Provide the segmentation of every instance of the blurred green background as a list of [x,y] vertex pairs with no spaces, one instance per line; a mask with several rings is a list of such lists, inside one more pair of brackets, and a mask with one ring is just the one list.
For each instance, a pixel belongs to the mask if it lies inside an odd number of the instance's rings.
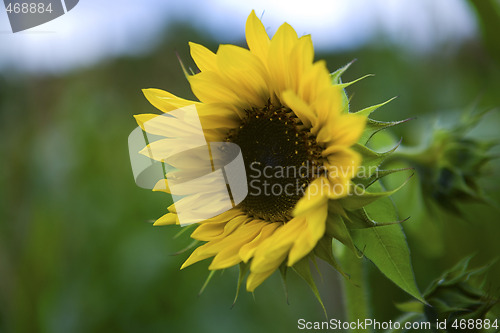
[[[235,306],[231,308],[236,287],[237,269],[216,274],[202,295],[198,293],[208,273],[207,261],[179,271],[188,254],[170,255],[190,244],[187,235],[174,239],[177,227],[153,227],[150,222],[163,214],[169,202],[167,196],[139,188],[134,184],[128,156],[127,137],[136,126],[132,114],[156,112],[141,94],[141,88],[160,88],[186,98],[194,98],[182,73],[176,53],[187,66],[195,67],[189,56],[188,41],[202,43],[214,51],[221,42],[186,23],[169,24],[152,50],[140,55],[114,57],[84,68],[79,68],[59,74],[36,74],[3,68],[0,77],[0,332],[256,332],[288,332],[297,330],[297,319],[303,318],[309,321],[324,320],[321,308],[305,283],[291,273],[289,277],[289,306],[277,273],[252,294],[243,290]],[[415,52],[380,37],[353,50],[316,54],[316,59],[325,59],[332,71],[356,58],[356,62],[343,78],[349,81],[370,72],[377,75],[348,88],[352,110],[358,110],[398,95],[398,99],[374,114],[375,118],[385,120],[416,119],[392,129],[394,137],[402,137],[404,144],[413,145],[417,135],[424,135],[434,117],[444,113],[457,117],[462,110],[476,102],[478,110],[499,107],[500,100],[499,11],[490,10],[499,2],[485,1],[492,8],[469,6],[482,28],[481,34],[452,47],[445,43],[428,52]],[[423,290],[430,282],[465,256],[474,253],[473,266],[487,263],[499,255],[500,222],[498,208],[481,205],[463,206],[468,222],[440,212],[404,222],[418,286]],[[393,304],[409,298],[373,268],[370,272],[374,318],[386,321],[400,314]],[[342,318],[340,276],[329,267],[320,264],[324,279],[316,278],[331,318]],[[496,161],[488,166],[488,175],[482,180],[485,190],[496,203],[500,202],[500,182],[499,165]],[[497,110],[488,114],[475,133],[480,137],[499,137],[500,119]],[[486,287],[488,294],[499,297],[500,268],[496,264],[488,273]],[[412,202],[403,195],[398,202],[402,217],[412,215]],[[441,241],[440,251],[428,251],[430,241]],[[441,238],[425,238],[428,227],[441,234]]]

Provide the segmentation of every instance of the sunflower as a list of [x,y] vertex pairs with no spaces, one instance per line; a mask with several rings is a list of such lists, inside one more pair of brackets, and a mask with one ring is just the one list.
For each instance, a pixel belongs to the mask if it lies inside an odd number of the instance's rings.
[[[326,237],[328,214],[346,215],[340,200],[350,195],[354,187],[352,180],[362,160],[361,155],[352,148],[361,138],[367,119],[365,114],[349,113],[342,85],[333,81],[324,61],[314,61],[313,44],[309,35],[299,37],[290,24],[284,23],[270,40],[262,23],[252,11],[246,22],[246,38],[248,49],[232,45],[220,45],[215,54],[200,44],[189,43],[191,55],[200,71],[187,77],[191,87],[199,102],[183,99],[158,89],[145,89],[144,93],[147,99],[160,110],[166,113],[195,104],[207,142],[229,142],[237,144],[241,149],[249,181],[249,191],[247,197],[235,207],[212,218],[199,222],[191,237],[205,243],[195,249],[182,266],[183,268],[213,256],[209,270],[220,270],[239,264],[250,268],[245,287],[251,292],[280,267],[293,266],[313,252],[324,238],[331,243],[331,237]],[[180,224],[173,204],[168,213],[156,220],[155,225]],[[141,127],[152,115],[139,115],[135,117]],[[165,179],[165,184],[156,188],[168,192],[168,183]],[[289,170],[300,170],[296,174]]]

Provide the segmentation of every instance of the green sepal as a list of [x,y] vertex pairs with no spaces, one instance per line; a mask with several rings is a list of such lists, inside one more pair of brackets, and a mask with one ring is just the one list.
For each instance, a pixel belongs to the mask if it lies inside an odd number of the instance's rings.
[[[380,199],[385,198],[393,194],[402,188],[409,180],[413,176],[409,176],[400,186],[392,190],[377,192],[368,192],[364,187],[356,184],[353,193],[343,198],[339,199],[340,204],[341,203],[342,207],[349,211],[357,210],[374,202]],[[359,190],[362,194],[356,194]]]
[[372,174],[369,178],[360,177],[353,179],[353,182],[358,185],[365,186],[363,187],[368,188],[377,181],[384,177],[395,173],[407,171],[412,171],[415,169],[411,168],[401,168],[397,169],[393,169],[385,170],[378,169],[376,173]]
[[238,279],[236,292],[234,300],[232,306],[232,308],[235,304],[239,295],[239,291],[247,273],[248,273],[250,266],[250,262],[246,263],[242,262],[240,262],[239,267],[239,275]]
[[326,222],[326,229],[325,234],[330,237],[334,238],[341,242],[341,243],[352,251],[356,256],[361,257],[356,247],[355,246],[348,229],[343,219],[340,215],[336,214],[328,214]]
[[398,121],[386,122],[382,121],[378,121],[368,118],[365,128],[358,142],[363,145],[367,144],[372,137],[378,132],[387,128],[401,124],[413,119],[410,118]]
[[362,80],[368,77],[371,77],[375,75],[373,74],[368,74],[349,82],[343,83],[338,84],[338,86],[344,89],[349,86]]
[[309,263],[309,256],[306,256],[295,264],[292,267],[297,274],[303,278],[310,287],[320,304],[324,312],[326,318],[328,318],[327,313],[314,280],[311,273]]
[[352,146],[352,149],[357,152],[362,156],[362,161],[361,166],[365,172],[361,175],[359,172],[354,179],[354,181],[362,176],[362,178],[369,178],[378,171],[378,167],[384,162],[384,160],[398,148],[401,142],[400,142],[391,149],[385,152],[379,153],[358,143]]
[[[355,60],[354,60],[349,63],[341,68],[330,74],[331,80],[334,85],[338,85],[342,84],[341,76],[350,66]],[[342,111],[345,113],[349,113],[349,99],[345,90],[346,89],[342,89]]]
[[371,106],[356,112],[356,114],[362,115],[367,117],[371,115],[374,111],[383,106],[387,104],[393,100],[397,98],[397,96],[394,97],[382,103]]
[[279,267],[280,274],[283,286],[287,304],[290,304],[289,301],[288,291],[286,278],[288,269],[288,266],[283,262]]
[[216,271],[217,270],[213,270],[211,271],[210,271],[208,276],[207,277],[198,294],[199,297],[203,292],[212,278]]
[[380,222],[376,221],[370,217],[368,212],[367,212],[365,207],[354,211],[348,212],[349,222],[349,229],[360,229],[377,227],[391,225],[400,224],[408,220],[409,218],[404,219],[400,220],[385,222]]
[[332,242],[332,238],[327,236],[323,236],[319,241],[314,249],[315,255],[329,264],[339,272],[345,277],[348,278],[348,276],[344,272],[339,264],[335,259],[333,255]]
[[170,255],[172,255],[172,256],[181,254],[193,248],[201,242],[201,241],[194,239],[189,245],[182,249]]
[[344,66],[331,73],[330,76],[332,83],[332,84],[336,85],[342,83],[341,78],[341,77],[344,73],[356,60],[355,58],[354,60],[353,60]]
[[194,223],[183,227],[175,234],[173,238],[175,239],[179,237],[183,234],[192,229],[198,226],[198,224]]

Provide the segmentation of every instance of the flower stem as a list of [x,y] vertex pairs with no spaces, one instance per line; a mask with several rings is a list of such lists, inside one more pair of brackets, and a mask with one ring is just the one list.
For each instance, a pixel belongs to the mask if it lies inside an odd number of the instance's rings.
[[[344,294],[344,307],[347,321],[350,322],[364,321],[366,319],[370,318],[369,297],[368,289],[369,287],[365,275],[365,261],[357,257],[355,254],[348,250],[344,250],[342,254],[339,257],[343,269],[350,277],[349,279],[345,279],[343,288]],[[364,329],[360,328],[352,329],[349,330],[350,333],[357,333],[359,332],[368,333],[372,332],[371,327],[364,327]]]

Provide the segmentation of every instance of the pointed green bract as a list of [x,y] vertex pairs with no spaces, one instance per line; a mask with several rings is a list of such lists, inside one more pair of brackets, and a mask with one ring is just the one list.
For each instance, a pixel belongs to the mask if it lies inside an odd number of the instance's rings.
[[370,77],[375,76],[372,74],[368,74],[349,82],[344,83],[340,83],[338,84],[341,88],[345,88],[364,79],[368,77]]
[[215,270],[211,270],[209,274],[204,283],[198,294],[199,295],[201,295],[205,289],[211,279],[212,278],[216,271]]
[[[354,60],[349,63],[343,67],[330,74],[331,78],[333,84],[336,85],[342,84],[341,76],[350,66],[354,61]],[[349,100],[346,93],[345,89],[342,89],[342,111],[345,113],[349,113]]]
[[379,153],[372,150],[358,143],[351,148],[362,156],[362,160],[361,167],[363,172],[359,172],[353,180],[355,182],[360,178],[370,178],[373,174],[378,172],[379,167],[387,157],[391,154],[399,147],[399,143],[387,152]]
[[198,244],[201,242],[197,240],[193,240],[189,245],[182,249],[174,253],[173,255],[176,255],[181,254],[193,248]]
[[387,104],[397,98],[398,97],[394,97],[382,103],[371,106],[356,112],[356,114],[362,115],[367,117],[371,115],[374,111],[383,106]]
[[330,74],[331,79],[333,84],[339,84],[343,81],[341,81],[341,77],[346,70],[356,61],[354,60],[353,60],[344,66],[338,69],[334,72]]
[[368,143],[373,136],[374,135],[378,132],[385,129],[404,123],[410,120],[411,120],[411,118],[398,121],[389,122],[377,121],[370,118],[368,118],[367,121],[366,125],[365,130],[358,141],[359,143],[364,145]]
[[332,239],[328,237],[323,237],[318,243],[314,250],[314,252],[319,258],[323,260],[329,264],[333,267],[345,277],[347,277],[340,266],[335,259],[333,255],[332,243]]
[[327,217],[326,226],[326,235],[336,239],[356,254],[358,254],[356,247],[355,247],[348,229],[347,228],[343,219],[340,215],[332,214]]
[[293,268],[297,273],[300,276],[305,280],[312,290],[323,309],[326,318],[327,316],[326,310],[325,308],[314,280],[311,273],[309,263],[309,258],[307,255],[306,257],[302,259],[293,266]]
[[289,303],[288,292],[287,283],[286,279],[288,267],[283,263],[282,263],[279,268],[280,274],[284,289],[286,300],[287,304],[291,304]]
[[232,307],[235,304],[239,295],[239,291],[245,277],[250,267],[250,263],[248,263],[240,262],[239,267],[239,275],[238,279],[236,292]]
[[[409,177],[405,182],[398,187],[392,190],[379,192],[370,192],[366,191],[364,187],[357,186],[355,189],[353,194],[341,199],[340,200],[343,207],[347,210],[356,210],[368,205],[378,200],[389,196],[393,194],[403,187],[410,179]],[[363,191],[361,194],[357,195],[357,188],[359,191]]]

